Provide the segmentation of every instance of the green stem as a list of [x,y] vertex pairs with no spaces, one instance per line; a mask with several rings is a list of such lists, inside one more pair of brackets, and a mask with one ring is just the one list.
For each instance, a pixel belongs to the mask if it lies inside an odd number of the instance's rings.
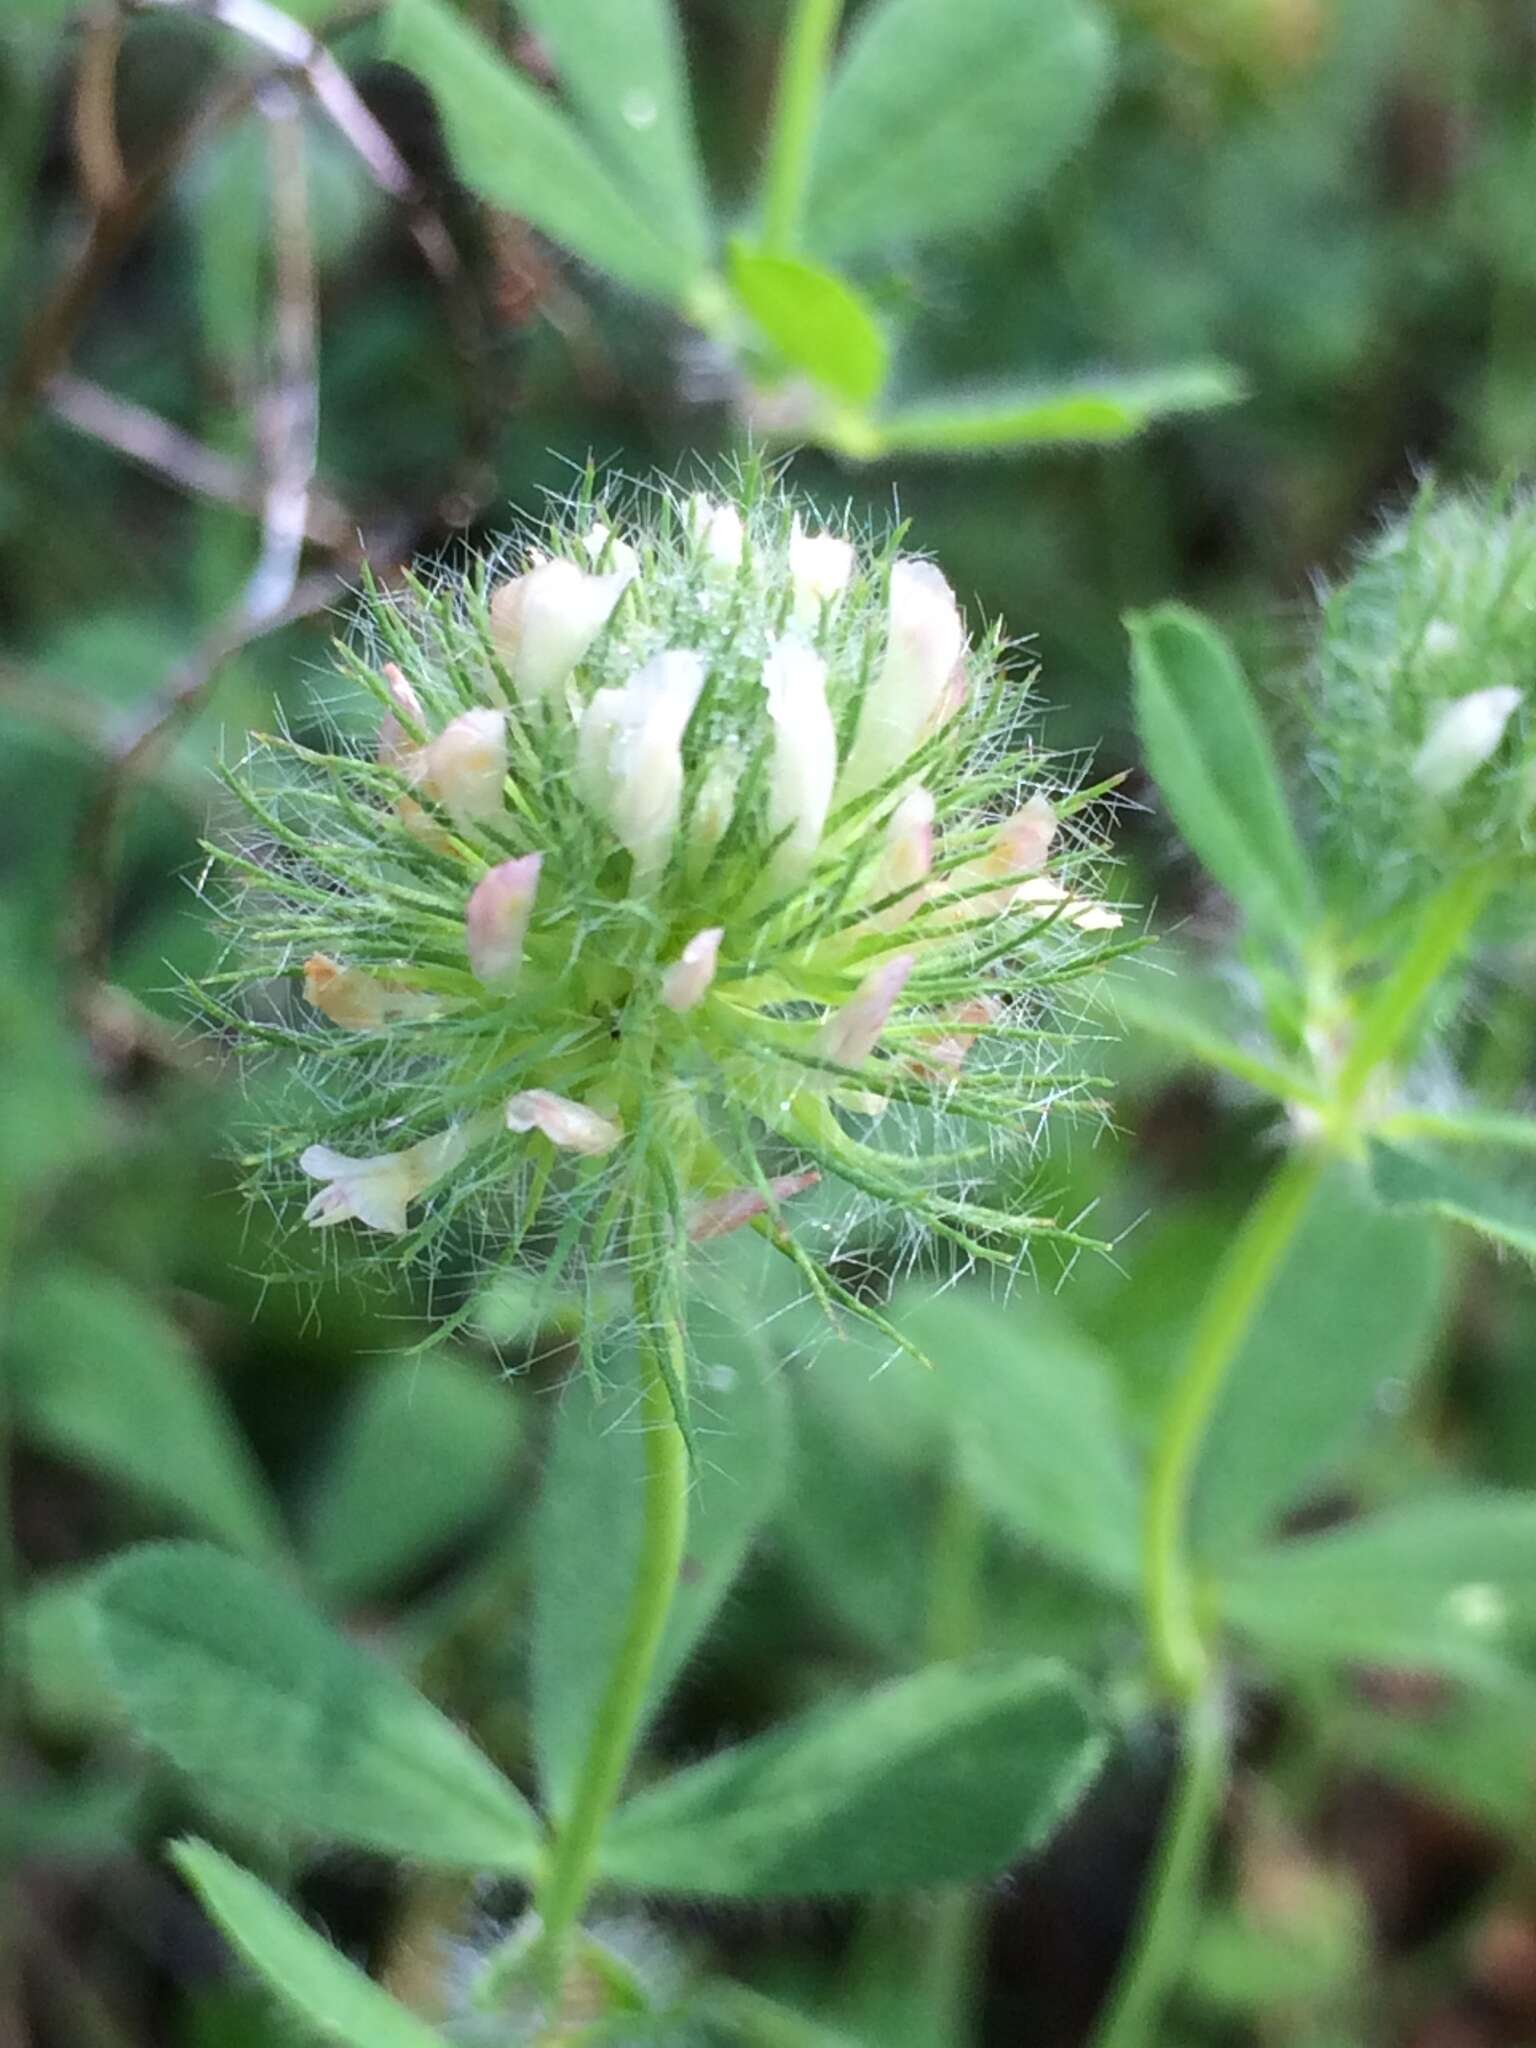
[[1377,992],[1338,1076],[1334,1107],[1348,1117],[1359,1105],[1376,1071],[1399,1052],[1436,985],[1444,976],[1485,907],[1498,876],[1490,865],[1463,870],[1430,899],[1411,946]]
[[643,1385],[640,1418],[646,1452],[642,1532],[634,1586],[622,1640],[599,1705],[569,1814],[553,1843],[534,1904],[542,1924],[541,1942],[548,1979],[559,1986],[570,1939],[594,1882],[601,1833],[619,1793],[631,1759],[651,1677],[683,1560],[687,1521],[688,1459],[668,1388],[668,1369],[680,1381],[683,1365],[681,1331],[674,1325],[655,1335],[641,1304]]
[[1182,1725],[1180,1764],[1153,1870],[1132,1937],[1131,1961],[1119,1979],[1096,2036],[1096,2048],[1143,2048],[1158,2039],[1157,2022],[1161,2006],[1186,1954],[1190,1924],[1226,1776],[1227,1722],[1225,1703],[1214,1686],[1196,1693],[1186,1704]]
[[1211,1661],[1196,1614],[1195,1588],[1186,1543],[1188,1515],[1199,1457],[1230,1369],[1300,1223],[1327,1161],[1321,1148],[1290,1153],[1273,1174],[1227,1252],[1201,1308],[1182,1375],[1175,1387],[1149,1475],[1144,1526],[1144,1593],[1151,1652],[1159,1676],[1174,1699],[1188,1702],[1206,1685]]
[[[980,1580],[986,1551],[986,1526],[979,1502],[956,1457],[947,1476],[934,1525],[929,1570],[927,1649],[933,1659],[956,1659],[974,1650],[980,1633]],[[976,1956],[982,1933],[982,1902],[974,1887],[948,1887],[935,1898],[921,1928],[917,2001],[923,2038],[941,2048],[958,2048],[972,2036]]]
[[797,241],[809,178],[811,152],[831,51],[841,16],[843,0],[795,0],[781,57],[763,186],[762,241],[765,249],[776,254],[791,254]]
[[1497,876],[1487,867],[1463,872],[1430,899],[1410,947],[1370,1002],[1323,1115],[1326,1142],[1292,1152],[1272,1174],[1218,1269],[1197,1320],[1183,1372],[1174,1389],[1149,1475],[1144,1533],[1145,1599],[1150,1648],[1158,1677],[1184,1711],[1182,1766],[1152,1882],[1129,1957],[1098,2040],[1098,2048],[1135,2048],[1152,2037],[1159,2005],[1175,1975],[1222,1786],[1226,1751],[1225,1717],[1212,1651],[1204,1638],[1188,1544],[1188,1519],[1198,1465],[1227,1377],[1304,1216],[1334,1147],[1354,1149],[1362,1104],[1378,1071],[1397,1056],[1485,907]]

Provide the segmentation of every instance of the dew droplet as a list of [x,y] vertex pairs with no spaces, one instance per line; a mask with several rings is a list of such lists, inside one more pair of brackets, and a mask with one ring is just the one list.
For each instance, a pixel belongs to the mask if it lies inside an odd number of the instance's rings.
[[621,103],[622,117],[628,126],[640,131],[647,130],[654,125],[658,117],[657,103],[651,94],[638,88],[626,94]]

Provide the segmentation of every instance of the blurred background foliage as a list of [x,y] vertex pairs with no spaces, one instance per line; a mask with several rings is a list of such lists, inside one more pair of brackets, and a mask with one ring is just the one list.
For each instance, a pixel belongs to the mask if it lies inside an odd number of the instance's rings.
[[[0,2041],[51,2048],[255,2048],[288,2036],[234,1972],[157,1851],[188,1797],[121,1736],[78,1625],[81,1575],[135,1536],[190,1529],[271,1560],[397,1657],[515,1773],[527,1758],[520,1612],[530,1569],[528,1503],[563,1358],[505,1286],[446,1357],[412,1357],[422,1302],[355,1295],[318,1261],[308,1289],[269,1288],[275,1220],[238,1206],[229,1156],[251,1111],[216,1048],[188,1034],[176,984],[213,963],[219,936],[197,894],[201,838],[221,821],[210,765],[250,727],[309,717],[364,549],[382,577],[414,557],[453,558],[571,481],[572,464],[691,473],[784,424],[719,337],[584,266],[458,181],[431,98],[384,50],[376,9],[291,4],[353,80],[407,174],[393,194],[258,48],[188,6],[119,14],[10,0],[0,33],[0,1215],[12,1301],[2,1333],[9,1428]],[[1120,837],[1168,969],[1224,937],[1227,913],[1171,843],[1134,758],[1121,611],[1175,593],[1218,612],[1262,672],[1282,670],[1298,606],[1420,470],[1493,479],[1536,459],[1536,16],[1512,0],[1117,0],[1112,71],[1094,120],[1050,177],[977,229],[864,252],[858,289],[900,340],[896,395],[1226,364],[1248,396],[1118,444],[849,459],[792,430],[791,478],[823,504],[909,519],[976,615],[997,614],[1041,656],[1054,738],[1132,776]],[[1118,1087],[1113,1128],[1060,1140],[1030,1198],[1087,1213],[1118,1249],[958,1320],[907,1278],[898,1314],[932,1338],[1028,1359],[1037,1426],[952,1417],[862,1338],[828,1342],[747,1258],[721,1259],[789,1379],[794,1423],[780,1508],[660,1732],[670,1754],[696,1753],[861,1677],[976,1645],[1029,1645],[1113,1679],[1135,1652],[1119,1488],[1215,1257],[1270,1157],[1265,1115],[1136,1031],[1101,1054]],[[1259,1643],[1216,1885],[1171,2041],[1482,2048],[1536,2039],[1536,1883],[1530,1866],[1536,1614],[1522,1611],[1488,1679],[1409,1565],[1402,1628],[1341,1663],[1328,1615],[1378,1598],[1369,1571]],[[1343,1190],[1298,1249],[1235,1390],[1301,1387],[1280,1425],[1233,1426],[1200,1498],[1217,1543],[1469,1481],[1536,1485],[1533,1293],[1516,1269],[1409,1223],[1353,1214]],[[982,1903],[691,1915],[668,1934],[820,2017],[807,2042],[1079,2041],[1105,1991],[1151,1846],[1169,1756],[1144,1735],[1053,1847]],[[284,385],[271,212],[297,174],[315,275],[318,436],[305,557],[269,618],[252,599]],[[681,13],[704,163],[723,210],[748,216],[785,23],[779,0],[685,0]],[[340,1942],[406,1997],[421,1928],[452,1924],[456,1902],[351,1856],[305,1873],[303,1896]],[[1530,1080],[1530,1009],[1490,998],[1483,1070],[1511,1098]],[[549,53],[497,0],[458,9],[542,91]],[[112,815],[101,791],[158,710],[177,703],[171,746],[150,746]],[[983,1556],[968,1617],[931,1590],[968,1547]],[[859,1282],[894,1265],[897,1247],[870,1241],[848,1265]],[[1503,964],[1516,988],[1531,967],[1528,939]]]

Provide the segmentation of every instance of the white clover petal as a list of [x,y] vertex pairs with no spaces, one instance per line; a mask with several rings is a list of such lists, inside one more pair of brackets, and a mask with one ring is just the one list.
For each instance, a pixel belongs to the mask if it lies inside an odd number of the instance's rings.
[[661,996],[663,1003],[675,1012],[683,1013],[696,1007],[704,998],[714,978],[719,947],[724,935],[722,927],[711,927],[700,931],[686,943],[678,960],[665,970],[662,977]]
[[1420,788],[1433,798],[1444,799],[1456,794],[1495,753],[1513,716],[1522,701],[1522,693],[1512,686],[1494,686],[1462,696],[1438,707],[1413,764],[1412,773]]
[[866,1060],[875,1047],[915,963],[915,955],[905,952],[874,967],[852,999],[828,1017],[822,1027],[820,1049],[823,1056],[841,1066],[857,1067]]
[[308,1203],[303,1216],[312,1227],[327,1228],[351,1219],[384,1233],[401,1234],[407,1229],[407,1207],[464,1157],[468,1140],[456,1126],[401,1151],[356,1159],[319,1144],[308,1147],[300,1157],[300,1168],[309,1176],[327,1183]]
[[500,587],[492,596],[490,608],[492,638],[522,701],[529,706],[552,703],[608,621],[639,565],[636,556],[622,543],[614,543],[614,567],[603,573],[593,573],[564,558],[548,559]]
[[616,1147],[624,1137],[621,1124],[578,1102],[548,1090],[536,1089],[514,1094],[505,1104],[504,1117],[508,1129],[520,1133],[538,1130],[556,1146],[589,1157],[602,1156]]
[[470,894],[465,910],[466,944],[471,968],[477,979],[486,986],[505,988],[514,981],[522,963],[524,943],[537,891],[542,856],[535,853],[501,863],[487,871]]
[[789,545],[789,565],[793,595],[792,614],[797,627],[812,631],[819,623],[825,609],[834,604],[850,583],[856,556],[852,542],[827,532],[811,535],[803,531],[797,514],[792,523]]
[[584,714],[578,746],[578,777],[585,798],[603,815],[633,858],[636,882],[643,886],[655,880],[666,867],[677,829],[683,784],[682,739],[706,677],[705,659],[695,651],[671,649],[654,656],[620,689],[598,691]]
[[684,514],[684,526],[702,558],[707,573],[720,580],[730,580],[739,569],[744,549],[744,527],[740,514],[733,505],[719,503],[702,492],[696,492],[688,499]]
[[876,915],[881,928],[894,929],[908,920],[922,904],[924,885],[932,869],[936,806],[932,793],[920,786],[908,792],[893,811],[887,830],[886,848],[871,892],[878,903],[892,897],[899,898]]
[[954,684],[964,648],[964,629],[953,590],[933,564],[914,560],[898,560],[891,569],[887,646],[881,667],[865,694],[854,741],[843,770],[841,794],[855,797],[887,780],[945,715],[959,706]]
[[773,858],[771,880],[777,885],[800,879],[813,864],[831,801],[837,770],[836,732],[826,695],[826,663],[803,641],[789,635],[776,641],[765,662],[762,679],[774,732],[774,749],[768,778],[767,827],[774,838],[787,834]]
[[502,813],[508,763],[505,712],[481,707],[456,716],[422,752],[419,786],[444,806],[456,822],[492,819]]

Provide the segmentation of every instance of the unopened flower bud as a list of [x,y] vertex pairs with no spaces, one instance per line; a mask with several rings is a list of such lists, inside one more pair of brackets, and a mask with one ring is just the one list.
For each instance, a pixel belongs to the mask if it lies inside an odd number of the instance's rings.
[[399,1152],[355,1159],[323,1145],[310,1145],[298,1161],[303,1172],[326,1183],[307,1205],[303,1216],[312,1227],[324,1228],[354,1219],[375,1230],[399,1235],[407,1229],[407,1206],[462,1160],[469,1146],[463,1133],[455,1127]]
[[1056,835],[1057,821],[1053,807],[1043,795],[1036,793],[1000,827],[992,846],[983,858],[982,866],[989,872],[1005,876],[1027,876],[1038,872],[1045,864]]
[[502,813],[508,763],[505,713],[494,709],[476,709],[460,714],[425,748],[421,756],[419,786],[460,822],[494,818]]
[[1522,692],[1511,686],[1494,686],[1460,697],[1442,705],[1435,714],[1411,769],[1416,783],[1430,796],[1443,800],[1456,794],[1498,749],[1512,716],[1522,701]]
[[677,829],[683,781],[682,739],[705,679],[705,659],[694,651],[673,649],[654,656],[621,688],[598,691],[588,706],[579,735],[577,773],[584,797],[602,814],[633,858],[636,881],[645,885],[664,871]]
[[870,972],[852,999],[829,1017],[822,1027],[820,1048],[824,1057],[840,1066],[857,1067],[865,1061],[877,1043],[893,1007],[915,964],[915,955],[906,952],[880,964]]
[[774,838],[785,835],[773,858],[770,877],[776,886],[802,878],[814,860],[830,805],[837,767],[836,731],[826,697],[826,663],[804,642],[788,636],[776,642],[765,663],[762,680],[774,729],[774,749],[768,779],[768,829]]
[[638,567],[633,551],[617,542],[613,554],[622,556],[607,573],[588,572],[564,558],[548,559],[497,589],[490,600],[492,640],[524,705],[552,704],[607,622]]
[[906,793],[890,818],[885,850],[872,892],[877,903],[896,896],[877,915],[876,921],[885,929],[894,929],[907,921],[922,904],[926,880],[932,868],[935,803],[930,792],[920,787]]
[[842,595],[852,576],[856,553],[851,542],[830,533],[805,534],[796,516],[792,526],[789,547],[789,564],[793,595],[792,615],[797,626],[813,630],[819,623],[824,610]]
[[691,1243],[704,1242],[733,1232],[767,1211],[771,1203],[775,1205],[817,1185],[820,1179],[819,1171],[811,1170],[778,1176],[768,1182],[766,1189],[737,1189],[701,1203],[692,1210],[688,1218],[687,1233]]
[[471,893],[465,909],[466,944],[471,968],[477,979],[487,987],[505,989],[514,982],[521,967],[525,938],[537,891],[542,856],[536,853],[506,861],[488,870]]
[[909,756],[950,708],[953,678],[963,652],[964,630],[953,590],[935,566],[922,561],[898,560],[891,569],[887,642],[882,666],[869,685],[860,712],[857,732],[842,776],[842,795],[853,798],[884,782]]
[[719,947],[724,935],[722,927],[711,927],[699,932],[686,943],[678,960],[665,970],[662,977],[661,994],[663,1003],[675,1012],[684,1013],[694,1008],[702,1001],[714,978]]
[[921,1040],[919,1055],[910,1062],[914,1075],[925,1080],[952,1080],[958,1077],[978,1036],[996,1021],[997,1006],[991,998],[982,995],[957,1006],[948,1015],[949,1028]]
[[394,1019],[432,1014],[437,1007],[435,999],[420,992],[394,989],[363,969],[343,966],[325,954],[315,953],[304,963],[304,993],[307,1001],[333,1022],[350,1031],[378,1030]]
[[707,571],[723,581],[734,576],[741,564],[744,544],[744,527],[739,513],[734,506],[717,502],[699,491],[689,498],[684,515],[685,528],[702,558]]
[[376,757],[380,764],[408,772],[420,750],[426,722],[423,709],[416,691],[397,664],[386,663],[381,672],[395,709],[385,714],[380,724],[376,746]]
[[574,1100],[541,1088],[514,1094],[505,1105],[504,1116],[507,1129],[520,1133],[538,1130],[557,1147],[590,1157],[605,1155],[620,1143],[624,1134],[619,1123]]
[[596,521],[584,537],[582,544],[594,568],[608,575],[622,575],[627,585],[640,572],[640,556],[628,542],[614,535],[609,527]]

